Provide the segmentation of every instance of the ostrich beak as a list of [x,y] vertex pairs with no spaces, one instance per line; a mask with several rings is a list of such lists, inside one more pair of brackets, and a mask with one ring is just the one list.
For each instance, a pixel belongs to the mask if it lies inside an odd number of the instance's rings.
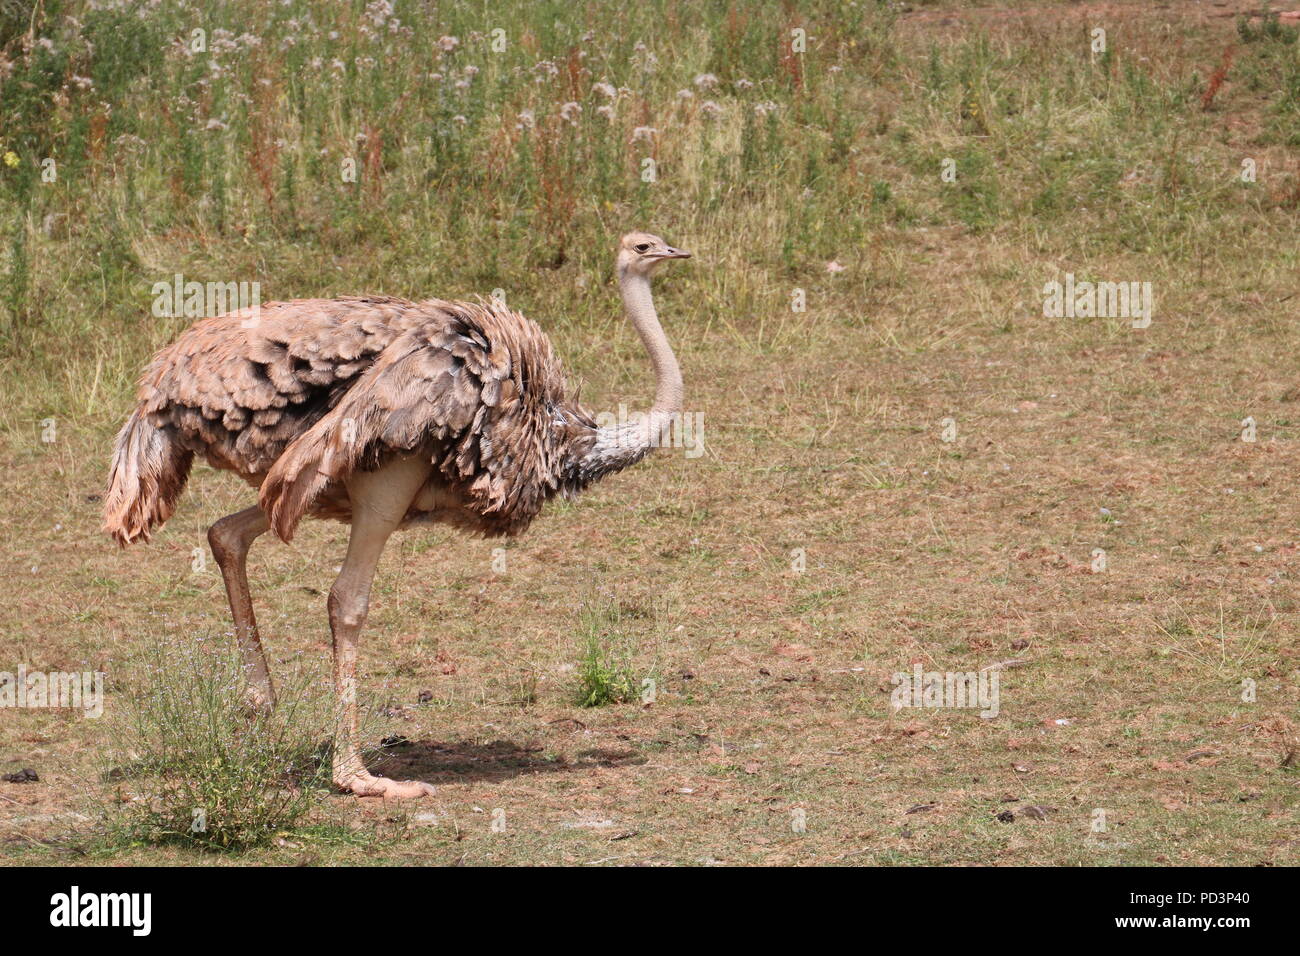
[[666,247],[666,251],[655,258],[664,259],[689,259],[693,255],[688,251],[671,247]]

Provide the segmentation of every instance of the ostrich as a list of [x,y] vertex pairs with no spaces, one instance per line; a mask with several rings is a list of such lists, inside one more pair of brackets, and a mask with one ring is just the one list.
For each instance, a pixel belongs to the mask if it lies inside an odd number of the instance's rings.
[[358,637],[367,616],[370,587],[382,549],[394,530],[433,521],[489,537],[521,534],[553,495],[573,496],[591,483],[641,461],[681,410],[683,386],[678,364],[656,316],[649,280],[659,263],[691,256],[653,235],[637,232],[621,237],[615,265],[625,313],[644,342],[656,378],[655,399],[647,414],[602,428],[570,395],[548,339],[535,323],[498,302],[412,301],[376,296],[278,302],[199,321],[154,357],[141,379],[136,407],[116,437],[104,510],[104,529],[122,546],[145,539],[172,515],[197,453],[216,469],[233,471],[259,490],[258,504],[220,519],[207,532],[223,577],[253,707],[272,708],[276,698],[254,613],[245,569],[251,542],[269,529],[287,543],[304,515],[350,523],[347,554],[327,599],[340,725],[332,763],[333,783],[345,793],[399,799],[433,793],[428,783],[377,778],[364,767],[357,738],[356,669]]

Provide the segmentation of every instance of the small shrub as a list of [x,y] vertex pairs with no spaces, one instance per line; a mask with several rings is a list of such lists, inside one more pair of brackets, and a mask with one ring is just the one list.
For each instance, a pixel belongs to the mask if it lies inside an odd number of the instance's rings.
[[581,707],[595,707],[613,703],[626,703],[636,698],[639,690],[639,682],[631,664],[632,643],[623,625],[623,611],[619,605],[613,604],[583,610],[579,634],[581,656],[578,666],[578,689],[575,702]]
[[120,705],[121,715],[111,726],[110,768],[104,775],[114,795],[108,822],[130,839],[151,843],[174,843],[210,850],[234,850],[260,845],[301,820],[330,781],[330,764],[320,742],[332,737],[333,721],[329,697],[302,676],[280,684],[278,706],[272,714],[250,712],[244,701],[245,676],[237,654],[213,651],[198,642],[184,649],[162,644],[151,651]]

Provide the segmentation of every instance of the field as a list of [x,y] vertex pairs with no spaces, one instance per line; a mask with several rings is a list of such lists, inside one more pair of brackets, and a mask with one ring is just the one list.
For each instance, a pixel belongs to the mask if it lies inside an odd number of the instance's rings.
[[[1300,350],[1300,52],[1296,22],[1245,3],[691,3],[139,2],[0,2],[0,475],[3,492],[0,671],[105,672],[104,716],[49,709],[0,709],[0,773],[32,768],[40,780],[0,784],[0,860],[25,864],[910,865],[1294,865],[1300,857],[1300,611],[1292,587],[1300,570],[1300,386],[1294,357]],[[127,834],[111,822],[133,784],[102,769],[153,647],[200,667],[231,640],[223,585],[205,544],[208,525],[254,500],[239,480],[198,466],[177,514],[152,543],[120,551],[98,530],[107,457],[143,364],[192,320],[154,314],[155,282],[260,282],[262,301],[372,292],[415,298],[500,295],[544,327],[593,410],[649,404],[650,367],[620,310],[611,270],[616,237],[639,227],[696,254],[661,270],[655,299],[704,427],[703,455],[673,449],[545,513],[525,537],[503,544],[436,529],[403,533],[384,555],[361,648],[361,688],[376,771],[433,782],[435,798],[398,804],[318,792],[302,818],[251,847],[221,851]],[[327,594],[347,540],[340,525],[308,522],[290,546],[264,537],[251,552],[252,594],[277,676],[299,672],[311,694],[329,688]],[[895,673],[996,673],[998,716],[952,707],[892,707]],[[1046,284],[1071,281],[1151,283],[1151,319],[1048,314]]]

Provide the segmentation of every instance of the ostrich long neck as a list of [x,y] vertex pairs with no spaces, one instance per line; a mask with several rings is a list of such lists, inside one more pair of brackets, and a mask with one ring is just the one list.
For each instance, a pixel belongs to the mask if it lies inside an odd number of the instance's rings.
[[683,396],[683,382],[677,361],[658,320],[651,293],[650,281],[647,276],[624,271],[620,278],[620,288],[626,314],[640,335],[649,356],[656,380],[655,400],[646,418],[648,436],[657,436],[660,428],[681,412]]
[[576,483],[584,485],[606,474],[622,470],[641,460],[650,449],[657,446],[664,429],[682,411],[683,385],[678,364],[659,323],[653,303],[648,277],[623,270],[618,277],[626,315],[638,332],[648,353],[656,379],[655,399],[649,411],[633,421],[597,428],[594,444],[582,459],[576,463]]

